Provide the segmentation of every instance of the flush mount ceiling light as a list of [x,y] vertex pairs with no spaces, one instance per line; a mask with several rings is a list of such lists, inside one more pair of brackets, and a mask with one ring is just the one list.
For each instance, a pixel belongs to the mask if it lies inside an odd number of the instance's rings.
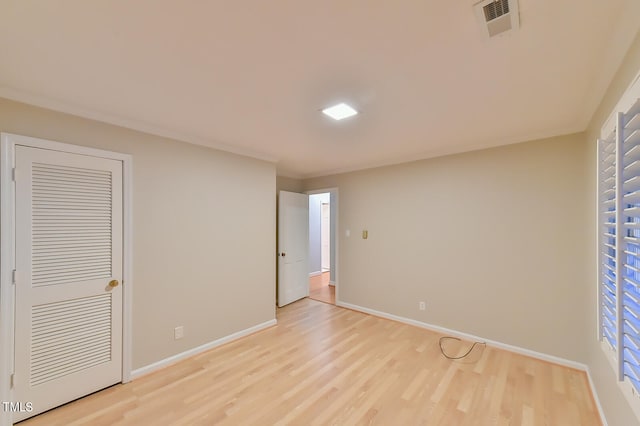
[[339,103],[339,104],[323,109],[322,112],[326,115],[336,120],[341,120],[358,114],[358,111],[357,111],[346,103]]

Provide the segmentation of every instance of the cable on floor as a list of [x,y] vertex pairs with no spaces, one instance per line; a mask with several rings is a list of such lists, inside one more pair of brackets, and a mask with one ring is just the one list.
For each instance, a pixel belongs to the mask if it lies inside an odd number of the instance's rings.
[[461,341],[461,339],[456,337],[448,336],[444,336],[439,339],[439,345],[442,355],[448,359],[455,360],[462,359],[468,356],[473,350],[477,345],[482,345],[486,347],[486,343],[477,341],[473,343],[471,347],[469,348],[467,352],[460,356],[455,357],[447,355],[443,347],[443,340],[449,339],[454,340]]

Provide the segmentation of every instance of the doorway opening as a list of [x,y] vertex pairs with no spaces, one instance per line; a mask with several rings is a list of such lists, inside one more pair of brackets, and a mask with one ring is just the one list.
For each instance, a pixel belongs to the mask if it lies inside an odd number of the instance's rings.
[[309,298],[331,304],[336,304],[335,285],[335,212],[335,197],[333,192],[315,192],[309,194]]

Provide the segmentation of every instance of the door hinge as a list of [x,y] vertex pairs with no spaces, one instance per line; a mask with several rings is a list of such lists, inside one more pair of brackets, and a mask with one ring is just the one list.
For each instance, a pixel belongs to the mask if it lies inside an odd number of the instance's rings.
[[14,388],[15,380],[15,373],[14,373],[10,375],[10,387],[13,388]]
[[13,270],[12,271],[12,284],[15,285],[16,283],[16,277],[17,273],[15,269]]
[[12,181],[16,182],[16,168],[14,168],[16,167],[12,168]]

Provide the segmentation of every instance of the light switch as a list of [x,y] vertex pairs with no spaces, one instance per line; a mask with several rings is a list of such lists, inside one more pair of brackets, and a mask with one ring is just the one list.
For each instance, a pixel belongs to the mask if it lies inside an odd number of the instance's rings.
[[183,326],[179,326],[174,328],[174,338],[175,340],[182,339],[184,336],[184,328]]
[[363,230],[362,233],[362,237],[363,239],[367,239],[368,237],[368,232],[367,230]]

